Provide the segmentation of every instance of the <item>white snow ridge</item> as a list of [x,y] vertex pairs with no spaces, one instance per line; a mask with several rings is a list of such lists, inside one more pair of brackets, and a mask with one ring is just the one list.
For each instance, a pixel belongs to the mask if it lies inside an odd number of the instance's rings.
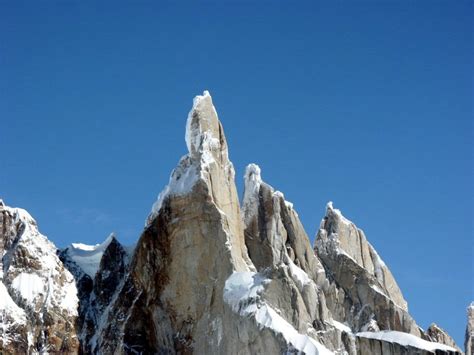
[[261,298],[265,285],[272,281],[263,276],[259,273],[249,272],[234,272],[226,281],[224,291],[224,301],[231,307],[234,312],[246,317],[253,316],[258,325],[263,328],[268,328],[285,339],[290,348],[293,348],[302,353],[310,355],[315,355],[320,354],[324,355],[333,353],[314,339],[305,334],[301,334]]
[[100,264],[100,261],[105,250],[115,236],[112,232],[105,241],[100,244],[92,245],[88,245],[80,243],[72,243],[67,249],[67,253],[70,258],[87,274],[92,278],[94,278]]

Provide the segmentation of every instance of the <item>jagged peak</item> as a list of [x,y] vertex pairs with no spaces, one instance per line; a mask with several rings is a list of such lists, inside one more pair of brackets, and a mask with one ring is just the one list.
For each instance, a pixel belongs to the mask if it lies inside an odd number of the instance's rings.
[[0,199],[0,207],[4,207],[5,205],[3,199]]
[[209,91],[205,90],[202,95],[195,96],[193,100],[193,105],[188,115],[186,126],[186,131],[185,138],[188,154],[182,157],[178,165],[172,172],[167,186],[161,191],[152,207],[152,210],[145,223],[146,228],[157,215],[166,197],[170,195],[184,195],[192,191],[194,186],[198,180],[205,180],[208,171],[211,165],[217,161],[221,162],[233,178],[233,168],[231,163],[228,159],[228,155],[226,143],[223,131]]

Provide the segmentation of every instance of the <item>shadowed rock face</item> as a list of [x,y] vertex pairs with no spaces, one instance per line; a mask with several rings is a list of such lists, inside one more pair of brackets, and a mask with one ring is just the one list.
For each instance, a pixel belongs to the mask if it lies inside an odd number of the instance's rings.
[[101,256],[98,262],[97,271],[92,277],[83,270],[72,258],[68,247],[58,253],[60,259],[75,278],[78,291],[79,303],[79,316],[76,323],[78,336],[80,340],[80,352],[86,354],[91,352],[91,341],[95,334],[98,327],[98,322],[105,309],[110,303],[118,287],[124,278],[127,268],[128,256],[124,248],[118,241],[112,233],[102,244],[92,248],[101,248]]
[[[186,125],[186,143],[188,151],[173,171],[169,182],[154,204],[130,261],[125,250],[113,236],[98,246],[76,245],[59,253],[61,260],[53,269],[66,276],[53,281],[65,287],[71,275],[64,267],[74,275],[79,305],[66,328],[58,321],[38,325],[30,320],[31,316],[11,288],[17,263],[25,270],[45,270],[44,259],[31,256],[31,245],[23,251],[20,235],[24,234],[24,225],[2,217],[0,247],[4,249],[2,282],[0,287],[0,320],[6,324],[6,337],[0,337],[0,352],[32,350],[31,344],[23,344],[31,329],[48,330],[54,328],[56,338],[38,338],[38,344],[69,353],[116,354],[287,354],[445,354],[458,353],[452,340],[442,329],[434,325],[423,334],[408,312],[408,307],[393,276],[361,231],[330,204],[318,234],[314,250],[294,208],[281,193],[262,181],[259,167],[253,164],[247,166],[242,211],[237,196],[233,166],[229,159],[226,139],[209,93],[195,97]],[[56,254],[55,248],[41,246],[45,255]],[[448,344],[451,348],[432,342],[423,342],[420,337]],[[35,235],[33,245],[44,240]],[[66,294],[58,292],[57,299],[62,300]],[[64,338],[65,329],[69,329],[70,338]]]

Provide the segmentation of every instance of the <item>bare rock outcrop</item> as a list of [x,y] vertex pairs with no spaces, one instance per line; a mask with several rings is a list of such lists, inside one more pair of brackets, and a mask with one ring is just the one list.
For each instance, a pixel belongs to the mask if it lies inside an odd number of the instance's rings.
[[430,341],[433,342],[447,345],[458,350],[459,352],[463,352],[462,351],[457,345],[453,338],[443,329],[438,326],[437,324],[433,323],[432,323],[425,332],[425,338]]

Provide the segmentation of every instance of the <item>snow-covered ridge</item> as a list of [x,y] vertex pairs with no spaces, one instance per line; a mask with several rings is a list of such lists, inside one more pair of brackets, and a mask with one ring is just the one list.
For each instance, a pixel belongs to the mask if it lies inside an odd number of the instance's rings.
[[427,341],[420,338],[411,334],[401,332],[397,331],[393,331],[385,330],[386,331],[370,332],[361,332],[356,334],[356,336],[365,338],[381,340],[386,342],[395,343],[404,346],[409,346],[424,350],[431,352],[435,352],[436,350],[456,352],[458,350],[443,344]]
[[226,281],[224,289],[224,301],[231,307],[234,312],[246,317],[253,316],[259,327],[266,328],[281,336],[287,343],[289,349],[293,348],[302,353],[310,355],[324,354],[334,354],[314,339],[304,334],[300,333],[261,298],[261,294],[264,290],[265,286],[271,281],[259,273],[249,272],[234,272]]
[[93,279],[100,265],[100,261],[104,252],[115,236],[112,232],[105,241],[99,244],[93,245],[88,245],[80,243],[72,243],[67,249],[67,254],[70,258],[73,261],[88,275]]

